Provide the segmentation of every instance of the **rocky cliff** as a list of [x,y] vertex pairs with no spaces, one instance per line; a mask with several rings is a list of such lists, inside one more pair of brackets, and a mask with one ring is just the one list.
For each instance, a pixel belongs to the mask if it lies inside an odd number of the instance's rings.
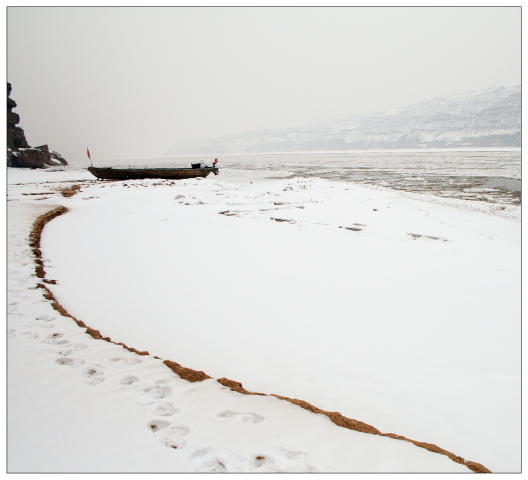
[[30,147],[25,137],[23,129],[17,125],[20,121],[19,115],[13,111],[17,104],[10,96],[12,87],[10,83],[7,83],[7,167],[37,168],[45,168],[52,166],[67,165],[67,161],[59,154],[53,151],[49,151],[48,145],[43,145],[35,147]]

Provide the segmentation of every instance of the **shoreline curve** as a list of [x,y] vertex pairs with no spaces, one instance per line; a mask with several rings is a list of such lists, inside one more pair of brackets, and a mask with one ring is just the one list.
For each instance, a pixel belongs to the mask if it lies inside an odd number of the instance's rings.
[[[68,212],[68,208],[61,205],[41,215],[34,222],[29,237],[29,245],[34,257],[36,277],[43,281],[37,283],[37,287],[44,290],[43,295],[51,304],[52,308],[62,316],[72,319],[78,326],[85,329],[85,333],[97,340],[101,340],[118,345],[129,351],[141,356],[151,355],[156,359],[162,360],[165,365],[181,378],[190,382],[199,382],[213,378],[204,372],[186,367],[172,360],[165,360],[144,350],[139,350],[105,336],[100,331],[90,327],[67,311],[60,303],[46,284],[53,284],[57,281],[47,279],[40,247],[42,232],[47,223],[55,218]],[[280,395],[247,391],[240,382],[223,377],[214,380],[233,391],[245,395],[271,396],[286,401],[317,414],[326,415],[335,425],[364,433],[387,437],[407,442],[434,453],[444,455],[456,463],[462,464],[475,473],[493,473],[488,468],[477,462],[466,460],[462,457],[431,443],[414,440],[404,436],[393,433],[384,433],[371,425],[345,416],[338,412],[323,410],[303,400]]]

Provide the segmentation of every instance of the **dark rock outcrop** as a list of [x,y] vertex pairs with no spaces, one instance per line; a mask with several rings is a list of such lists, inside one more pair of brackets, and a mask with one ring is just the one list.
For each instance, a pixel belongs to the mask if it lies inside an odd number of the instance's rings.
[[11,167],[32,168],[46,168],[49,166],[54,166],[67,165],[67,162],[61,155],[54,151],[50,152],[47,145],[43,145],[35,147],[30,147],[25,137],[24,130],[16,125],[21,121],[19,115],[11,110],[17,106],[15,101],[10,98],[11,88],[11,84],[7,82],[7,166]]

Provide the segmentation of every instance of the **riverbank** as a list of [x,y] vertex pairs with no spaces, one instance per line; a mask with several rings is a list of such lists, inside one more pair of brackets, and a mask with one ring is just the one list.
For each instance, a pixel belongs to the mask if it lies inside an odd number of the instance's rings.
[[[21,265],[10,266],[10,297],[15,298],[9,318],[11,343],[41,342],[59,361],[53,375],[80,375],[101,403],[115,396],[115,387],[144,406],[142,412],[173,412],[175,403],[150,398],[163,392],[182,403],[191,400],[176,387],[179,381],[160,360],[170,359],[213,376],[238,380],[249,390],[301,398],[321,408],[341,413],[381,429],[435,444],[496,471],[516,471],[519,463],[519,352],[517,339],[520,328],[520,224],[509,212],[475,212],[469,202],[447,205],[401,193],[325,181],[297,179],[250,183],[224,183],[220,178],[172,183],[163,181],[95,182],[76,173],[82,191],[68,198],[40,191],[56,185],[42,183],[56,175],[50,172],[23,172],[28,177],[9,186],[10,234],[20,249],[29,219],[60,202],[71,211],[47,224],[41,243],[47,279],[58,282],[47,286],[68,312],[105,336],[152,354],[141,358],[121,347],[87,337],[70,319],[56,318],[48,323],[61,322],[60,336],[43,337],[22,296],[28,292],[11,288]],[[405,446],[426,455],[425,463],[412,456],[368,454],[350,458],[350,449],[360,450],[374,440],[391,446],[402,442],[338,428],[327,419],[270,397],[241,396],[211,380],[199,383],[208,420],[195,428],[173,422],[154,417],[140,426],[160,439],[164,430],[188,444],[184,455],[167,457],[159,465],[160,471],[190,471],[224,467],[229,471],[310,471],[448,471],[467,468],[412,445]],[[154,374],[131,374],[140,363],[127,363],[130,373],[120,378],[113,368],[124,353],[162,370]],[[330,428],[323,433],[328,449],[300,438],[320,428],[307,425],[316,418]],[[188,428],[204,440],[226,432],[199,462],[200,442],[182,434]],[[215,394],[226,395],[226,402],[257,402],[210,413]],[[241,450],[236,435],[248,436],[247,426],[252,424],[256,439]],[[277,453],[282,448],[299,453],[291,465]],[[50,310],[49,303],[35,289],[35,307]],[[259,401],[277,405],[273,423]],[[283,438],[291,434],[290,450],[274,443],[273,438]],[[190,404],[188,423],[197,422],[201,413]],[[334,430],[357,437],[358,441],[332,437]],[[17,410],[17,432],[24,432],[24,415]],[[247,453],[268,441],[267,454]],[[26,387],[9,385],[16,401]],[[30,340],[11,322],[20,317]],[[26,269],[20,277],[24,285],[35,280]],[[150,464],[134,459],[140,471],[152,471]],[[112,458],[105,471],[114,470],[123,458]],[[289,416],[292,407],[305,416],[298,422]],[[45,362],[41,362],[39,379],[49,377]],[[68,335],[83,335],[77,350]],[[224,425],[246,425],[244,433],[228,428]],[[84,449],[100,448],[84,437]],[[62,331],[67,320],[73,330]],[[128,406],[122,411],[138,417]],[[56,172],[65,183],[67,174]],[[96,351],[86,342],[97,342]]]

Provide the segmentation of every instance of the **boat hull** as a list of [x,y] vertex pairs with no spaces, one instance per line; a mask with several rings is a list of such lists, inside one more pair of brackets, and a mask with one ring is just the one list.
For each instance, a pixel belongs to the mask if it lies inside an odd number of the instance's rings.
[[96,177],[100,179],[122,180],[151,178],[172,179],[182,179],[200,177],[206,177],[212,172],[218,175],[218,169],[213,167],[197,168],[161,168],[141,169],[107,168],[89,167],[88,171]]

